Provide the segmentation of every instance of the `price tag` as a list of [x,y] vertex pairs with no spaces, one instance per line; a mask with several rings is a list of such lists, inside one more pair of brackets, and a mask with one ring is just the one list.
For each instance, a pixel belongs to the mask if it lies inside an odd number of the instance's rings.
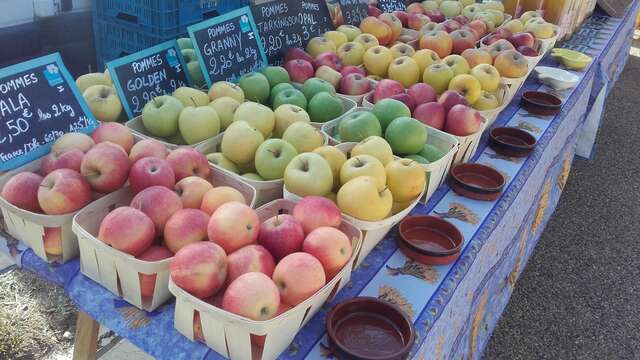
[[302,10],[301,15],[302,35],[303,43],[305,47],[310,39],[314,37],[322,36],[325,32],[330,31],[335,29],[332,19],[325,0],[303,0],[301,3]]
[[377,5],[380,10],[386,13],[390,13],[394,11],[405,11],[407,6],[406,1],[400,0],[378,0],[378,1]]
[[292,48],[300,48],[304,47],[302,32],[302,22],[303,16],[301,3],[292,1],[282,0],[276,0],[256,5],[252,5],[251,9],[258,31],[263,42],[263,45],[269,64],[280,65],[287,51]]
[[243,75],[258,70],[268,64],[264,48],[249,7],[244,7],[223,15],[213,18],[191,26],[187,29],[194,44],[206,81],[209,86],[218,81],[235,81]]
[[114,85],[129,119],[141,115],[144,106],[155,97],[163,95],[170,95],[179,87],[192,85],[192,81],[176,40],[172,40],[107,63]]
[[62,135],[69,132],[78,132],[91,133],[98,125],[75,82],[63,63],[59,53],[56,53],[0,69],[0,170],[5,171],[13,169],[32,161],[48,153],[53,142]]
[[368,16],[368,0],[339,0],[340,7],[345,24],[359,26],[361,21]]

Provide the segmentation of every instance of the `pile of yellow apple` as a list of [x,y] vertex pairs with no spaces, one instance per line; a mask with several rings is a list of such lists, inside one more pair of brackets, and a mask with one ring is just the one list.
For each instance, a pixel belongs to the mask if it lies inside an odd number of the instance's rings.
[[112,122],[122,120],[123,108],[120,100],[114,87],[108,69],[103,73],[99,72],[84,74],[76,79],[76,84],[81,92],[89,107],[89,109],[96,119],[102,122]]

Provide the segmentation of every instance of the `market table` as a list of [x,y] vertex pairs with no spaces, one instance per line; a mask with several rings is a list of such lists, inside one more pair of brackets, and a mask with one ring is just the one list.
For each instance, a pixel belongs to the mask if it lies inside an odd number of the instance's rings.
[[[417,359],[479,358],[512,293],[515,284],[556,205],[568,177],[577,145],[584,156],[591,154],[604,106],[604,98],[621,72],[627,59],[638,6],[637,0],[622,19],[610,18],[601,13],[594,14],[573,38],[561,46],[582,51],[594,57],[594,61],[586,71],[577,74],[582,78],[577,88],[557,93],[565,101],[561,113],[554,117],[536,117],[519,108],[522,91],[543,88],[534,78],[528,80],[509,106],[502,113],[494,126],[516,126],[529,131],[538,139],[538,146],[530,158],[520,159],[499,156],[488,147],[486,132],[474,161],[493,166],[506,176],[507,185],[501,197],[495,202],[474,201],[457,195],[445,186],[438,190],[427,205],[417,205],[412,214],[433,214],[449,220],[459,227],[465,238],[464,249],[460,258],[453,264],[445,266],[426,266],[408,260],[396,247],[397,229],[393,229],[352,274],[351,282],[304,327],[280,358],[285,359],[315,359],[331,357],[324,331],[324,318],[334,303],[359,295],[377,297],[399,305],[414,321],[417,337],[410,356]],[[113,295],[106,289],[80,274],[78,259],[62,265],[45,263],[15,240],[0,241],[0,248],[15,258],[18,264],[63,287],[82,312],[79,321],[81,342],[75,350],[83,351],[95,344],[96,324],[86,314],[158,359],[218,359],[222,357],[202,344],[191,342],[173,328],[174,302],[169,303],[150,313],[139,310]],[[556,62],[547,57],[541,65],[558,66]]]

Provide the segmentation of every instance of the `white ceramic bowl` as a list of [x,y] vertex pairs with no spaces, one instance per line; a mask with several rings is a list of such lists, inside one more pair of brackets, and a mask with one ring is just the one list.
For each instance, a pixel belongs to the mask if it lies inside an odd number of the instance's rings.
[[567,71],[562,69],[551,67],[539,66],[535,68],[538,79],[543,83],[551,87],[556,90],[562,90],[569,89],[575,87],[579,80],[578,76]]

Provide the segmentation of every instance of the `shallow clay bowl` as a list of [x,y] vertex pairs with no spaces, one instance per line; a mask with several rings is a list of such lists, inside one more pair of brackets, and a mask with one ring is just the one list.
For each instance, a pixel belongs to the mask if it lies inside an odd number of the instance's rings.
[[490,147],[499,154],[511,157],[525,157],[531,154],[535,147],[536,143],[535,137],[526,131],[513,127],[498,127],[491,130],[489,142]]
[[455,165],[451,168],[450,185],[453,191],[462,196],[472,199],[484,201],[494,201],[500,196],[505,184],[505,179],[503,175],[491,167],[484,165],[472,163],[463,163]]
[[399,230],[401,236],[398,240],[398,244],[401,250],[408,258],[421,263],[431,265],[443,265],[451,263],[459,257],[464,238],[456,226],[447,221],[435,216],[409,216],[400,223]]
[[562,104],[562,100],[556,96],[549,93],[537,91],[528,91],[523,94],[521,102],[523,108],[532,114],[544,116],[551,116],[560,112]]
[[340,360],[401,360],[407,357],[415,340],[415,331],[412,323],[408,316],[396,306],[373,297],[356,297],[337,304],[327,315],[326,326],[330,348],[334,356]]

